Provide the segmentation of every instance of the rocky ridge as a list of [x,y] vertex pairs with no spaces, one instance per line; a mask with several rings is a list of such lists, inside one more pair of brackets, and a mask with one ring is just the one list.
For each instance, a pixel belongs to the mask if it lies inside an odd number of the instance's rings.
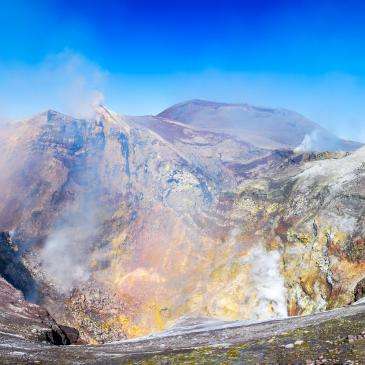
[[[293,151],[294,144],[303,141],[303,133],[295,134],[296,141],[280,145],[257,143],[239,133],[170,119],[173,115],[138,117],[121,116],[99,106],[94,118],[84,120],[49,111],[0,132],[0,167],[4,173],[0,178],[2,197],[0,208],[0,226],[2,231],[11,232],[12,243],[18,250],[15,256],[36,283],[33,294],[58,322],[76,327],[85,341],[92,342],[114,341],[161,331],[185,315],[204,316],[233,320],[258,320],[312,313],[348,304],[358,298],[364,276],[364,148],[354,152],[311,152]],[[342,147],[351,151],[355,146],[344,143]],[[262,128],[268,138],[271,129]]]

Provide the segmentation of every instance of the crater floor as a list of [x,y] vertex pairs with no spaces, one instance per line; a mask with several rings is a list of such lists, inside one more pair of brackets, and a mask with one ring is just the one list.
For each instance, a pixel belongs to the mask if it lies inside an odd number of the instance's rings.
[[365,302],[313,315],[252,323],[238,321],[226,322],[216,322],[208,321],[180,324],[169,330],[159,334],[136,339],[94,346],[88,345],[55,346],[42,343],[36,343],[11,333],[0,332],[0,356],[2,364],[139,364],[256,364],[289,363],[312,364],[362,364],[365,357]]

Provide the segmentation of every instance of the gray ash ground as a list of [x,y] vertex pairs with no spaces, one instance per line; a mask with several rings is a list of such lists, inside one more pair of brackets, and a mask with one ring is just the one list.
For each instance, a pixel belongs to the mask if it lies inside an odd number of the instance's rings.
[[5,364],[162,364],[310,364],[363,364],[365,360],[365,302],[335,310],[302,317],[294,317],[258,323],[213,321],[205,319],[181,322],[173,328],[159,334],[136,339],[94,346],[88,345],[54,346],[46,343],[39,343],[13,333],[0,331],[0,363]]

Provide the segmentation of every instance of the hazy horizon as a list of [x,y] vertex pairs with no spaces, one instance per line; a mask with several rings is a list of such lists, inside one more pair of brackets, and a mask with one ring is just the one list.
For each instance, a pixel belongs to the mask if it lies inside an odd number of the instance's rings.
[[0,119],[5,120],[27,117],[50,107],[69,114],[83,114],[89,110],[91,103],[102,101],[118,113],[130,115],[155,114],[176,103],[192,99],[201,99],[232,103],[245,103],[293,110],[318,123],[340,137],[365,142],[365,51],[361,48],[361,28],[365,15],[363,4],[352,0],[346,4],[329,2],[318,3],[311,1],[294,5],[290,2],[213,1],[208,8],[203,2],[197,3],[186,1],[176,4],[159,0],[152,3],[145,1],[108,1],[103,5],[97,2],[85,4],[80,0],[68,5],[59,1],[42,1],[32,4],[22,0],[10,1],[4,0],[0,19],[1,36],[0,41]]

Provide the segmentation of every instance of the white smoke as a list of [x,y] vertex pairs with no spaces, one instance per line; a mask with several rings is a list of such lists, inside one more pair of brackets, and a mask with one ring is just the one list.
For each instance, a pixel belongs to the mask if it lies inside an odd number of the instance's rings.
[[256,245],[250,252],[247,258],[248,263],[252,264],[251,275],[252,275],[253,289],[258,297],[258,305],[255,309],[255,313],[253,313],[253,318],[257,318],[264,319],[273,317],[273,314],[267,309],[272,307],[277,317],[287,317],[287,312],[286,291],[283,278],[280,271],[280,253],[277,251],[267,251],[260,245]]
[[99,105],[104,100],[105,87],[108,77],[108,73],[95,64],[79,54],[67,50],[58,54],[48,56],[45,60],[38,64],[30,66],[18,64],[9,66],[0,65],[0,77],[1,81],[0,88],[0,120],[16,120],[31,116],[44,110],[52,109],[78,117],[87,118],[93,116],[95,106]]
[[67,227],[51,234],[40,254],[42,266],[47,275],[61,292],[66,292],[70,290],[88,279],[90,274],[88,268],[86,259],[87,255],[86,247],[80,239],[75,239],[73,229]]
[[300,153],[307,152],[313,152],[334,151],[341,150],[342,146],[341,145],[341,141],[335,136],[321,130],[316,129],[310,133],[305,135],[302,141],[293,151]]
[[99,215],[101,209],[94,203],[96,195],[89,192],[89,194],[83,194],[65,210],[64,214],[55,226],[52,232],[48,237],[43,247],[40,252],[40,258],[43,271],[47,274],[47,276],[55,285],[58,290],[65,293],[76,287],[86,281],[90,276],[90,260],[96,233],[101,221]]
[[315,151],[316,146],[318,137],[317,136],[317,131],[315,130],[310,134],[306,134],[302,141],[300,145],[296,147],[294,151],[299,153],[306,152]]

